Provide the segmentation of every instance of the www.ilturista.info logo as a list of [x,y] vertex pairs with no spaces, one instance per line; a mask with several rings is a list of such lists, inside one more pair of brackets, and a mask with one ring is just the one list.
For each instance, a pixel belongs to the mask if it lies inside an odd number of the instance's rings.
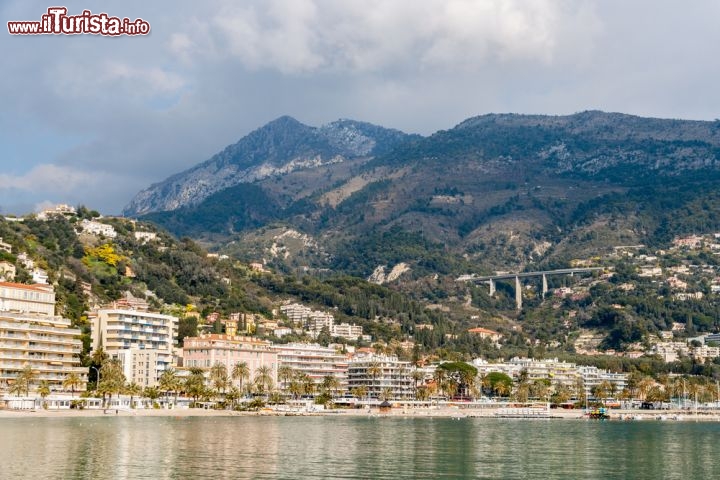
[[40,21],[11,21],[7,22],[9,33],[15,35],[66,34],[89,34],[115,36],[124,35],[147,35],[150,31],[150,24],[141,18],[131,21],[127,18],[112,17],[104,13],[94,14],[89,10],[85,10],[79,15],[67,15],[67,7],[51,7],[47,9],[47,14],[43,14]]

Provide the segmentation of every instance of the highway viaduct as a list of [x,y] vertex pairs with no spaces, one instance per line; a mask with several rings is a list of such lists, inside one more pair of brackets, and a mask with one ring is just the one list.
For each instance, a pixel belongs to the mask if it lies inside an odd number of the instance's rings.
[[486,276],[477,276],[473,274],[467,275],[462,275],[455,280],[460,281],[478,283],[488,283],[490,296],[493,296],[495,292],[495,281],[502,280],[514,279],[515,283],[515,297],[517,310],[522,310],[522,292],[520,279],[531,277],[542,277],[542,297],[544,298],[548,290],[547,277],[553,275],[568,275],[573,276],[574,274],[589,273],[596,271],[602,271],[603,267],[588,267],[584,268],[572,268],[551,270],[530,272],[504,273]]

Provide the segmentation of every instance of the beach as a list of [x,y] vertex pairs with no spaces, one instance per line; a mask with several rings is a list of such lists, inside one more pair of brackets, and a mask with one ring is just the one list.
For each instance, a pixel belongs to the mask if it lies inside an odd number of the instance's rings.
[[[5,409],[0,410],[0,420],[7,418],[72,418],[95,417],[211,417],[258,416],[303,416],[354,417],[403,417],[426,418],[452,418],[456,419],[469,418],[507,418],[587,420],[584,410],[572,410],[556,409],[528,412],[529,409],[485,408],[480,409],[449,407],[442,406],[435,408],[393,408],[381,411],[377,409],[334,409],[315,411],[293,411],[280,409],[266,408],[255,411],[243,411],[194,408],[152,409],[46,409],[21,410]],[[716,422],[720,420],[718,413],[701,412],[697,413],[685,410],[611,410],[609,420],[635,421],[639,420],[708,421]]]

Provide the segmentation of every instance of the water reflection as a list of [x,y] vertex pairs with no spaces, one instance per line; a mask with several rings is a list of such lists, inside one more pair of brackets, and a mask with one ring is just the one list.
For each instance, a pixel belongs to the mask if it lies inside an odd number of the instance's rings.
[[0,419],[0,478],[73,478],[84,479],[123,478],[139,479],[230,478],[374,478],[381,479],[422,478],[709,478],[720,450],[715,440],[720,426],[712,423],[640,422],[589,422],[585,421],[397,418],[295,417],[164,418],[114,417],[96,418]]

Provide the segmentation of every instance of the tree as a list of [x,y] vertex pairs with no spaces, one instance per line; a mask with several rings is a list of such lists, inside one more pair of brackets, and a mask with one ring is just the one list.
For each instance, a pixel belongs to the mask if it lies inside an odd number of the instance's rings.
[[290,381],[294,376],[295,372],[293,368],[287,365],[282,365],[278,367],[278,380],[283,388],[286,389],[290,386],[288,385]]
[[230,407],[232,410],[235,406],[236,401],[240,398],[241,394],[240,390],[236,386],[232,385],[227,391],[225,395],[226,400],[230,402]]
[[71,396],[74,397],[75,389],[82,384],[82,379],[77,373],[73,372],[67,375],[63,381],[62,386],[65,390],[70,389],[72,394]]
[[417,400],[418,398],[418,385],[425,377],[424,372],[416,369],[411,373],[412,380],[413,378],[414,395]]
[[49,382],[46,380],[41,380],[40,382],[37,390],[39,395],[40,395],[43,400],[51,393]]
[[184,388],[185,392],[192,398],[194,403],[202,396],[205,394],[205,378],[203,369],[198,367],[194,367],[190,369],[190,375],[186,378]]
[[514,397],[516,401],[523,403],[527,402],[530,396],[530,386],[527,382],[523,382],[518,385],[515,391]]
[[296,399],[303,394],[303,386],[296,375],[290,382],[288,389],[289,393]]
[[138,383],[133,382],[125,386],[125,393],[130,396],[130,404],[131,408],[134,408],[134,397],[140,395],[142,392],[142,388]]
[[164,370],[159,379],[158,383],[160,390],[165,392],[166,398],[166,402],[168,396],[170,392],[175,392],[177,398],[177,394],[182,387],[181,381],[177,375],[176,370],[170,367]]
[[551,396],[551,402],[556,405],[562,404],[567,402],[571,399],[572,394],[569,388],[565,385],[560,385]]
[[160,395],[160,391],[155,387],[146,387],[143,391],[143,395],[144,397],[149,399],[154,403]]
[[491,391],[498,396],[508,396],[512,390],[512,378],[506,374],[501,372],[490,372],[485,376],[484,382],[487,383]]
[[330,394],[331,400],[334,400],[336,394],[339,387],[340,387],[340,383],[338,379],[333,375],[326,375],[323,379],[322,386],[325,391]]
[[243,388],[243,382],[250,377],[250,370],[246,362],[237,362],[232,369],[231,376],[233,380],[241,380],[239,385],[241,393]]
[[16,378],[16,383],[21,390],[20,391],[24,391],[25,396],[29,396],[29,391],[32,384],[37,376],[30,365],[26,365],[19,373]]
[[350,392],[353,396],[359,399],[365,398],[368,390],[366,386],[362,385],[361,386],[353,387]]
[[223,394],[228,383],[228,374],[226,365],[219,362],[217,362],[210,368],[209,377],[210,381],[212,385],[215,389]]
[[255,372],[254,382],[260,393],[262,394],[272,389],[273,384],[272,369],[270,366],[264,365],[257,368]]
[[111,399],[113,394],[119,394],[123,389],[126,382],[125,376],[122,370],[122,367],[119,361],[114,359],[109,359],[104,362],[100,370],[100,381],[99,390],[103,395],[103,399],[107,393]]

